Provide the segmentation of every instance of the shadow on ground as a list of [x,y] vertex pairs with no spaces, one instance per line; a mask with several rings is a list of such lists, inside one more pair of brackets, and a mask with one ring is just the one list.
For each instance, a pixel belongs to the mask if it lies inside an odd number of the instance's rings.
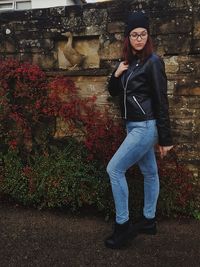
[[74,216],[61,212],[40,211],[2,203],[0,206],[0,227],[1,231],[0,242],[0,267],[45,266],[53,266],[82,267],[89,266],[93,267],[102,266],[118,266],[157,267],[186,267],[191,266],[196,267],[200,267],[200,221],[196,221],[191,219],[167,220],[158,220],[159,233],[155,236],[138,235],[132,242],[131,246],[126,249],[120,250],[110,250],[104,247],[103,240],[106,236],[110,234],[112,222],[105,222],[103,218],[94,215],[86,216]]

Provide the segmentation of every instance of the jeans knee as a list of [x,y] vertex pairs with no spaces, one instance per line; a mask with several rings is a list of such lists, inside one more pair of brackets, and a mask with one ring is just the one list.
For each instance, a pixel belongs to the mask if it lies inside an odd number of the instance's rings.
[[117,167],[115,163],[111,160],[108,164],[106,170],[110,178],[111,179],[115,179],[115,177],[119,177],[122,173]]
[[113,170],[112,166],[113,165],[109,162],[107,166],[106,170],[109,176],[111,175]]
[[145,180],[154,181],[159,180],[158,172],[150,172],[146,173],[143,173]]

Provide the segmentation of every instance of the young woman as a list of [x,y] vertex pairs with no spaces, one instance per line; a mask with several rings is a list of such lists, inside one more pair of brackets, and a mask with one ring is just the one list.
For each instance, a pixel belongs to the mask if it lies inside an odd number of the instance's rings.
[[[105,245],[110,248],[120,248],[132,236],[136,235],[140,232],[151,234],[156,234],[156,208],[159,191],[159,179],[154,149],[156,142],[162,159],[172,147],[172,140],[170,130],[170,123],[168,110],[167,87],[167,80],[163,61],[152,51],[152,42],[149,33],[149,20],[143,12],[135,12],[129,16],[125,31],[124,52],[124,59],[113,73],[109,81],[108,90],[112,96],[120,96],[120,103],[122,116],[126,123],[127,135],[125,139],[108,164],[107,169],[110,179],[115,204],[116,214],[116,220],[113,234],[105,240]],[[136,224],[132,224],[129,219],[128,194],[129,194],[125,174],[132,165],[137,163],[144,177],[144,202],[143,215],[140,221]]]

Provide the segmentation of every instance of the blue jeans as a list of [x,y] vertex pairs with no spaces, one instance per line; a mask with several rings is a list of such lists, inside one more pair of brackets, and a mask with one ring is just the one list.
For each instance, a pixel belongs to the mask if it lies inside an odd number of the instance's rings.
[[146,120],[148,121],[132,122],[130,121],[126,122],[127,134],[125,139],[110,161],[107,167],[107,171],[109,175],[114,199],[116,212],[116,222],[121,224],[129,220],[129,209],[128,204],[129,192],[127,183],[125,175],[126,171],[134,164],[137,163],[144,177],[144,202],[143,215],[147,218],[154,218],[155,216],[157,201],[159,193],[159,179],[157,166],[154,149],[154,146],[157,142],[158,138],[158,134],[155,120]]

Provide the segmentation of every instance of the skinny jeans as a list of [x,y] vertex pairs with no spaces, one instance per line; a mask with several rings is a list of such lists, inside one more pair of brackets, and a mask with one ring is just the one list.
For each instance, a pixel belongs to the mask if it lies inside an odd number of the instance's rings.
[[126,171],[134,164],[138,164],[141,171],[144,177],[144,201],[143,214],[146,218],[150,219],[155,217],[156,209],[157,202],[159,194],[159,181],[158,170],[155,155],[154,147],[157,142],[158,138],[158,134],[156,124],[156,120],[149,120],[145,121],[138,121],[140,122],[127,121],[126,124],[127,135],[123,142],[118,149],[108,164],[107,168],[107,172],[109,176],[115,205],[116,215],[116,221],[119,225],[129,220],[129,207],[128,203],[129,195],[129,191],[125,175]]

